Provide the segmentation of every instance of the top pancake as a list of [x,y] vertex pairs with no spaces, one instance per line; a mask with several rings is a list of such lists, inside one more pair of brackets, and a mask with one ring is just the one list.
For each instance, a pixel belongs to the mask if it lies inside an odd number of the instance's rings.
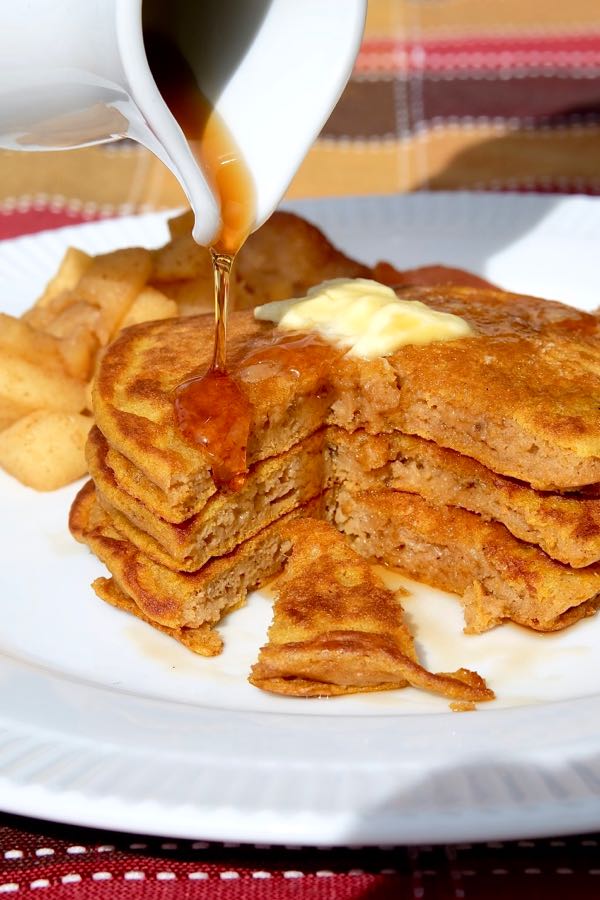
[[[439,288],[401,288],[398,292],[403,298],[420,300],[433,308],[462,316],[472,325],[475,335],[457,340],[402,348],[391,356],[368,361],[344,356],[325,345],[313,349],[306,365],[251,365],[236,373],[254,409],[248,451],[248,463],[280,453],[328,421],[350,430],[361,427],[373,433],[397,430],[420,435],[473,458],[499,473],[520,479],[542,490],[566,490],[600,481],[600,364],[598,320],[593,316],[553,302],[503,292],[449,285]],[[203,450],[185,440],[175,424],[173,390],[196,369],[207,369],[211,357],[213,332],[212,316],[142,324],[125,330],[106,353],[97,376],[94,397],[96,421],[109,443],[165,492],[193,479],[201,491],[211,485],[210,462]],[[228,346],[233,368],[252,340],[273,330],[271,324],[255,322],[251,312],[237,312],[230,316]]]
[[[93,403],[97,424],[109,444],[129,459],[152,481],[164,491],[176,490],[182,482],[195,481],[196,492],[208,496],[214,492],[209,457],[200,447],[187,441],[180,433],[175,419],[174,394],[176,387],[196,370],[206,371],[211,363],[215,320],[209,315],[138,325],[123,331],[103,358],[95,381]],[[328,365],[331,354],[329,346],[324,343],[319,351],[322,364],[298,371],[285,368],[257,381],[253,366],[248,368],[242,381],[245,392],[254,408],[247,452],[248,465],[279,454],[319,428],[326,417],[330,402]],[[272,331],[272,326],[255,322],[252,312],[237,312],[230,315],[228,325],[228,358],[232,363],[254,337]]]

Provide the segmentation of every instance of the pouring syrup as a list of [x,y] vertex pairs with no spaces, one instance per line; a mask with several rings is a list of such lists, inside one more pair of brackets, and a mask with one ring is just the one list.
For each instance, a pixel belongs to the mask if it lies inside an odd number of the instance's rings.
[[151,70],[162,96],[182,130],[190,148],[221,205],[221,228],[210,248],[214,280],[214,304],[215,324],[213,358],[207,372],[197,372],[177,387],[175,394],[175,408],[178,425],[185,437],[204,448],[211,460],[214,480],[218,485],[227,484],[233,488],[241,486],[246,468],[246,448],[253,409],[238,382],[228,370],[226,346],[231,269],[236,255],[250,232],[255,218],[255,191],[252,178],[234,138],[224,122],[199,89],[192,70],[178,48],[165,38],[151,33],[145,36],[146,53]]

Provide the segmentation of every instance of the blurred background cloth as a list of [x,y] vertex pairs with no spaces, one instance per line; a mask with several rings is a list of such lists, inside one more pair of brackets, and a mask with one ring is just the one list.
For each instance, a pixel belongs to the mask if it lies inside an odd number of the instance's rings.
[[[289,197],[383,193],[430,189],[522,190],[600,193],[600,0],[370,0],[363,45],[350,83],[289,189]],[[146,150],[126,140],[108,145],[63,153],[4,153],[0,155],[0,210],[18,224],[18,212],[35,210],[50,217],[90,218],[179,206],[185,199],[172,174]]]

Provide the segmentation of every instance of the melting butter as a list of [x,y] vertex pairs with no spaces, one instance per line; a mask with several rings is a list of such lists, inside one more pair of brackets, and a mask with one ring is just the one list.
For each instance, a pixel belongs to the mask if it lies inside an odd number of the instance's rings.
[[457,316],[432,309],[419,301],[399,299],[391,288],[369,279],[348,279],[340,278],[327,281],[310,289],[305,297],[268,303],[254,309],[256,319],[275,322],[279,329],[295,331],[314,331],[333,343],[348,350],[348,355],[369,359],[389,355],[402,346],[409,344],[425,344],[435,341],[451,340],[471,335],[473,331],[466,321]]

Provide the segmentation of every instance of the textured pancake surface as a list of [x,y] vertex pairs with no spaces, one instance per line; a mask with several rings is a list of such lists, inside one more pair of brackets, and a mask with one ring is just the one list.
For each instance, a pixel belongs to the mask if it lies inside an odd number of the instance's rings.
[[[419,435],[477,460],[495,472],[527,482],[541,490],[567,490],[600,481],[600,360],[597,318],[556,303],[489,290],[448,286],[441,288],[402,288],[399,295],[466,318],[475,330],[472,337],[420,346],[406,346],[391,356],[368,361],[340,355],[324,346],[318,362],[303,367],[283,366],[257,379],[254,365],[239,371],[240,384],[254,407],[247,455],[250,463],[281,453],[328,421],[350,431],[362,426],[372,433],[400,431]],[[107,351],[97,377],[94,398],[95,419],[111,448],[123,455],[164,493],[192,481],[201,494],[211,493],[210,461],[201,449],[182,438],[175,423],[173,391],[195,368],[206,369],[210,361],[213,322],[209,316],[146,324],[127,329]],[[251,340],[272,331],[270,324],[257,324],[248,311],[232,314],[229,333],[230,356],[233,368]]]
[[371,432],[398,430],[419,435],[474,458],[496,472],[525,481],[542,490],[564,490],[600,481],[600,334],[596,318],[560,304],[529,297],[474,288],[449,286],[441,288],[405,288],[398,291],[400,297],[420,300],[431,307],[464,317],[475,329],[472,337],[420,346],[406,346],[385,360],[393,370],[397,396],[397,409],[389,409],[384,419],[376,414],[361,420],[352,408],[353,373],[337,388],[342,400],[333,407],[333,422],[347,428],[350,417]]
[[144,552],[176,571],[194,571],[200,569],[211,557],[222,556],[275,520],[320,495],[324,488],[324,431],[317,432],[282,455],[254,464],[241,488],[234,491],[225,488],[215,493],[198,513],[184,522],[173,524],[159,517],[142,502],[121,489],[105,460],[107,444],[97,428],[87,444],[87,456],[90,474],[95,484],[98,499],[117,522],[119,529]]
[[330,478],[354,491],[388,488],[415,493],[434,503],[461,507],[503,524],[520,540],[538,545],[552,558],[578,568],[600,561],[600,496],[586,496],[581,493],[562,494],[536,491],[525,483],[499,475],[472,459],[418,437],[399,433],[371,435],[361,429],[351,434],[341,429],[330,428],[327,443],[331,459],[327,468],[334,473]]
[[367,491],[353,495],[342,488],[330,505],[330,515],[334,523],[360,554],[396,567],[418,580],[462,596],[467,632],[482,632],[507,619],[541,632],[557,630],[595,612],[600,602],[600,564],[574,569],[553,560],[538,548],[518,540],[503,526],[460,508],[431,503],[416,495],[397,491]]
[[292,552],[276,585],[277,593],[268,644],[261,649],[257,663],[253,666],[250,681],[260,688],[289,696],[325,696],[399,688],[411,684],[461,701],[492,700],[493,694],[477,674],[463,669],[451,674],[434,675],[419,666],[412,637],[405,624],[399,594],[387,589],[369,566],[330,524],[297,518],[285,527],[284,534],[292,542]]
[[[214,491],[210,459],[204,450],[183,437],[175,421],[174,389],[198,370],[205,372],[211,363],[214,332],[214,317],[202,316],[141,325],[124,330],[105,354],[95,381],[93,403],[96,423],[110,447],[119,451],[162,491],[169,492],[193,480],[195,489],[208,497]],[[308,367],[299,372],[285,368],[257,381],[251,365],[240,380],[253,409],[247,455],[249,464],[279,454],[321,427],[330,404],[327,365],[331,349],[324,343],[320,354],[324,364]],[[244,353],[249,341],[272,331],[270,327],[255,322],[252,313],[242,312],[230,315],[228,327],[228,352],[231,362]]]
[[[98,503],[92,482],[88,482],[78,494],[72,506],[69,523],[72,534],[79,541],[87,545],[109,570],[120,591],[134,602],[141,616],[154,623],[173,629],[196,629],[217,623],[225,613],[243,604],[248,592],[262,586],[281,569],[285,555],[290,545],[281,535],[281,527],[293,516],[320,515],[320,502],[316,501],[289,514],[239,546],[232,552],[215,560],[193,573],[174,572],[142,553],[116,528],[110,516]],[[216,635],[210,639],[218,642],[218,653],[221,639]]]

